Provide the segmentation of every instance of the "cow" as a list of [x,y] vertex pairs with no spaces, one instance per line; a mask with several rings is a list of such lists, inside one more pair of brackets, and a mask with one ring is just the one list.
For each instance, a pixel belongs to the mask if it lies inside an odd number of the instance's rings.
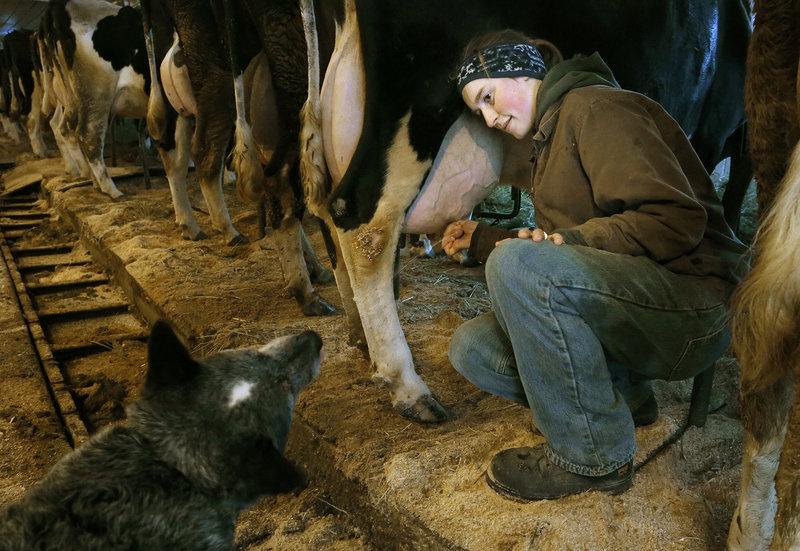
[[800,211],[800,97],[798,93],[800,52],[800,5],[786,0],[756,0],[754,30],[747,59],[746,102],[760,217],[760,221],[754,242],[754,261],[751,271],[738,286],[732,298],[733,346],[740,365],[739,397],[745,442],[739,501],[731,522],[727,542],[729,551],[787,550],[800,548],[800,403],[800,277]]
[[59,89],[57,95],[62,110],[57,119],[57,131],[70,145],[70,155],[76,157],[68,162],[85,175],[89,175],[97,188],[113,199],[122,195],[110,177],[103,159],[106,132],[111,114],[140,119],[146,114],[147,96],[146,91],[149,86],[140,11],[130,6],[121,6],[102,0],[51,0],[40,25],[50,72],[57,76]]
[[[50,12],[46,11],[43,15],[40,27],[35,36],[36,46],[35,50],[39,58],[39,78],[42,84],[42,94],[40,102],[40,109],[43,116],[49,119],[49,125],[51,129],[58,149],[64,164],[64,172],[71,177],[77,177],[83,174],[89,175],[89,168],[81,151],[75,135],[71,132],[62,134],[62,123],[64,119],[64,107],[69,102],[65,84],[56,68],[56,59],[54,49],[55,42],[46,29],[52,26]],[[63,129],[66,133],[66,126]]]
[[[246,5],[228,5],[229,21],[236,21],[236,33],[226,33],[221,2],[198,2],[186,0],[146,1],[142,2],[145,36],[153,85],[150,93],[147,120],[151,135],[157,140],[165,165],[175,166],[176,178],[171,184],[178,222],[191,240],[202,236],[185,193],[185,173],[188,161],[187,148],[192,121],[195,125],[191,148],[199,183],[210,206],[212,194],[224,208],[220,182],[223,161],[235,123],[238,135],[247,127],[250,140],[243,153],[241,146],[231,153],[239,194],[249,200],[264,200],[274,232],[274,238],[289,293],[294,296],[305,315],[325,315],[334,311],[333,307],[314,291],[311,281],[323,283],[333,279],[317,258],[300,224],[305,209],[299,179],[298,158],[299,111],[305,98],[305,51],[284,50],[283,44],[262,43],[252,18],[245,16]],[[284,23],[294,25],[295,44],[304,45],[299,10],[295,3],[292,14],[279,19],[274,11],[262,18],[265,28],[279,29],[280,35],[293,30]],[[291,94],[280,93],[296,59],[301,82]],[[246,239],[225,220],[228,243],[242,242]],[[281,78],[272,78],[275,66],[281,69]],[[252,155],[249,163],[240,162],[244,153]],[[168,139],[172,128],[176,129],[174,141]],[[242,114],[237,121],[236,104]],[[237,144],[244,143],[240,135]]]
[[[12,118],[12,111],[17,109],[17,104],[15,100],[15,87],[16,80],[12,74],[9,50],[6,44],[6,40],[9,35],[5,35],[2,40],[2,49],[0,49],[0,122],[5,133],[16,143],[20,144],[20,136],[19,123]],[[12,109],[12,102],[14,106]]]
[[20,143],[20,125],[26,126],[33,153],[44,158],[48,153],[40,130],[41,117],[39,107],[42,90],[38,78],[38,72],[34,64],[32,48],[33,30],[15,30],[3,36],[0,54],[0,116],[4,130],[15,142]]
[[[438,163],[440,144],[460,142],[465,133],[486,137],[465,113],[452,81],[461,52],[470,37],[492,30],[511,28],[554,42],[566,55],[599,51],[623,87],[641,92],[660,102],[690,136],[697,153],[710,171],[723,156],[726,143],[743,125],[744,58],[751,29],[748,11],[739,0],[656,0],[622,3],[538,0],[533,2],[456,0],[316,1],[302,0],[309,60],[309,98],[303,109],[301,169],[309,209],[329,225],[343,261],[337,264],[336,278],[348,318],[351,343],[365,340],[376,371],[375,378],[388,386],[394,407],[403,415],[419,422],[440,422],[448,415],[416,372],[394,305],[391,280],[394,253],[406,212],[423,184],[474,170],[491,177],[501,171],[480,150],[504,148],[488,141],[468,154]],[[448,165],[450,173],[439,175],[433,166]],[[327,63],[324,81],[320,87],[320,67]],[[506,159],[518,159],[520,155],[508,154]],[[466,162],[477,156],[481,163]],[[439,220],[441,228],[450,220]]]

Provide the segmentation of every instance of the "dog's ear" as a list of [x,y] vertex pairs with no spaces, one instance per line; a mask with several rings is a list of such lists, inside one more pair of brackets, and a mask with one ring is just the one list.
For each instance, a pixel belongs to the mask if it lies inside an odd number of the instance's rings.
[[163,320],[158,320],[153,326],[148,343],[148,371],[145,384],[146,388],[152,390],[181,384],[194,376],[197,371],[197,365],[190,355],[169,324]]

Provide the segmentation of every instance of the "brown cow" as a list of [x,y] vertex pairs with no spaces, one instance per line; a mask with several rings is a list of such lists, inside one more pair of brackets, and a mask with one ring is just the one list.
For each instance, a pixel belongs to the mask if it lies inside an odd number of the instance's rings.
[[800,340],[800,176],[800,119],[798,115],[798,61],[800,57],[800,4],[789,0],[755,0],[755,29],[749,47],[747,73],[747,103],[754,170],[758,186],[758,204],[763,215],[755,241],[755,259],[751,272],[738,287],[732,299],[733,343],[740,365],[740,399],[745,439],[740,500],[730,526],[728,548],[732,551],[786,550],[800,548]]

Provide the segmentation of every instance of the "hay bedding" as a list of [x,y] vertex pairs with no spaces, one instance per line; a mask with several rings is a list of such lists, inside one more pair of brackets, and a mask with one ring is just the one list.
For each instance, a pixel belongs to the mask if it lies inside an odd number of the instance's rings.
[[[526,505],[502,499],[486,486],[482,476],[494,452],[507,447],[541,441],[525,409],[479,391],[451,369],[446,354],[450,336],[462,321],[488,310],[489,303],[480,268],[464,268],[444,258],[402,257],[398,311],[420,374],[452,413],[450,422],[427,428],[410,423],[393,412],[386,392],[372,384],[370,363],[355,349],[348,346],[345,322],[335,284],[318,287],[318,292],[339,310],[332,317],[304,318],[293,299],[284,292],[279,263],[269,235],[259,242],[253,205],[240,202],[231,188],[225,191],[234,225],[252,241],[248,244],[227,248],[203,212],[197,212],[199,224],[212,237],[200,242],[184,241],[174,224],[168,188],[161,178],[147,191],[138,179],[117,182],[125,197],[114,202],[85,186],[52,193],[53,204],[78,214],[83,234],[112,251],[165,314],[193,341],[195,354],[265,342],[276,336],[311,328],[322,334],[327,352],[319,377],[301,393],[295,418],[313,438],[314,450],[294,430],[288,453],[308,464],[311,486],[299,495],[265,499],[239,520],[238,542],[242,549],[341,550],[449,548],[475,550],[722,550],[738,492],[742,444],[736,397],[738,367],[731,357],[718,362],[713,401],[721,407],[710,415],[705,428],[690,428],[682,438],[636,474],[634,487],[620,497],[592,494]],[[662,416],[654,426],[638,429],[639,460],[672,432],[687,413],[691,382],[656,385]],[[326,482],[331,468],[360,490],[359,503]],[[389,542],[381,521],[359,521],[363,506],[373,508],[396,532]],[[311,241],[329,267],[316,223],[304,223]],[[50,171],[46,186],[53,191],[64,183],[60,174]],[[205,211],[200,192],[193,191],[192,204]],[[439,535],[426,546],[423,526]],[[368,530],[375,538],[371,544],[363,535]],[[390,524],[401,517],[408,526]]]

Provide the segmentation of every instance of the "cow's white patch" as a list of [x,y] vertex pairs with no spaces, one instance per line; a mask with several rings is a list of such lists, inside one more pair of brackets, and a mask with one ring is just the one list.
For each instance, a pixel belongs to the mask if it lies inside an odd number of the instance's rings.
[[250,398],[254,385],[255,384],[247,381],[238,381],[233,387],[231,391],[228,403],[228,408],[233,408],[238,404]]

